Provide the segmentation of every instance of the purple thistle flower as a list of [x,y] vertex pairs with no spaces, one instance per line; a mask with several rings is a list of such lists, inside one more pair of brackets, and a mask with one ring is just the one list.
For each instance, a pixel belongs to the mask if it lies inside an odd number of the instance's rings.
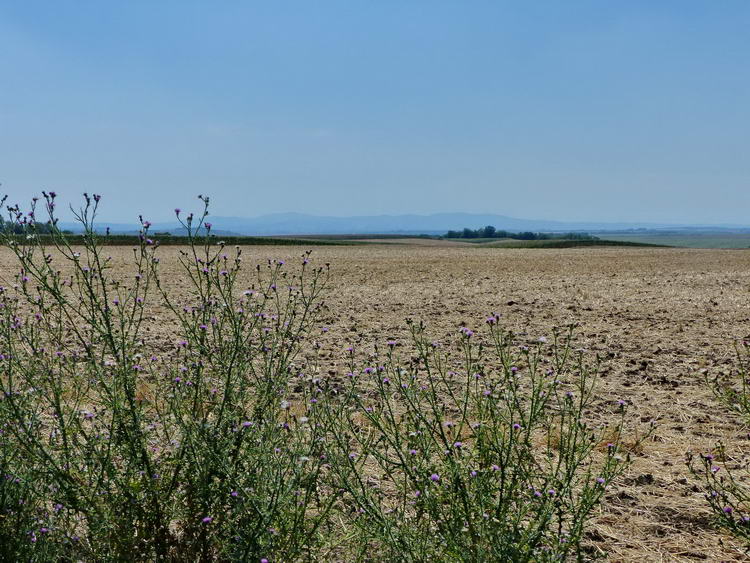
[[431,473],[430,480],[433,482],[439,482],[440,478],[440,477],[437,473],[433,473],[432,475]]

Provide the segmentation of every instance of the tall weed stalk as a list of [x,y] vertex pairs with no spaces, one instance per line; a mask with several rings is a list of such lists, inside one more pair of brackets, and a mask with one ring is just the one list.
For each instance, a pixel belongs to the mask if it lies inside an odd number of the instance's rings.
[[623,470],[628,460],[619,453],[624,404],[612,405],[611,424],[597,429],[586,422],[595,386],[595,366],[586,365],[583,354],[571,350],[571,334],[556,334],[551,344],[518,345],[514,335],[498,326],[499,317],[488,318],[488,339],[479,344],[473,331],[463,328],[457,343],[457,359],[435,342],[430,342],[421,323],[410,324],[416,355],[400,359],[396,342],[390,342],[384,354],[362,372],[351,371],[350,384],[343,392],[346,409],[335,411],[345,416],[336,423],[343,431],[331,437],[340,451],[335,471],[354,517],[361,549],[376,549],[382,558],[412,561],[440,560],[463,561],[520,561],[563,560],[570,556],[584,558],[583,540],[586,526],[602,500],[607,487]]
[[[85,195],[85,205],[76,215],[84,231],[84,247],[72,248],[56,225],[54,192],[41,199],[50,220],[52,237],[36,237],[36,201],[27,215],[12,206],[6,226],[23,225],[25,229],[6,229],[3,240],[15,255],[19,267],[14,285],[0,292],[0,326],[3,451],[4,472],[10,476],[3,484],[14,521],[3,519],[3,542],[24,539],[19,529],[36,538],[35,553],[42,554],[38,545],[55,546],[60,556],[90,560],[258,560],[282,553],[291,559],[309,554],[336,495],[321,495],[318,485],[324,468],[316,426],[291,426],[284,402],[302,340],[315,321],[327,275],[323,269],[311,267],[305,254],[292,274],[281,260],[257,267],[250,287],[240,285],[241,249],[230,251],[209,235],[208,197],[201,216],[179,217],[188,234],[188,250],[180,252],[181,276],[188,285],[175,296],[160,274],[159,249],[150,236],[148,222],[143,220],[139,246],[133,250],[130,276],[118,274],[94,225],[100,197]],[[22,497],[30,508],[21,510],[15,497]],[[18,491],[31,486],[36,494]]]

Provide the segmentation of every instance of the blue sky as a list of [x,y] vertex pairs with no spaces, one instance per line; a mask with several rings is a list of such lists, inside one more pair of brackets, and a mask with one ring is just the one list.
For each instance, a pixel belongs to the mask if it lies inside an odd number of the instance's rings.
[[104,219],[130,222],[141,212],[155,220],[169,219],[173,208],[194,208],[198,192],[212,195],[215,215],[245,216],[291,211],[333,215],[454,212],[488,212],[539,219],[750,224],[750,70],[750,1],[515,1],[430,0],[221,2],[157,1],[0,1],[0,182],[13,201],[23,201],[42,189],[53,189],[72,201],[84,190],[104,194]]

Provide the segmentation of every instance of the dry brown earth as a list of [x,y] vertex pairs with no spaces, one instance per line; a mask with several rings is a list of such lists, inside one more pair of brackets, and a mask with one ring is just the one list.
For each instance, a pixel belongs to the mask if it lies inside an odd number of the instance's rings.
[[[750,251],[599,248],[554,250],[532,249],[501,249],[425,244],[380,244],[368,246],[314,247],[315,263],[331,263],[330,310],[324,323],[331,330],[320,335],[328,348],[343,351],[350,343],[365,348],[390,339],[406,338],[406,317],[425,320],[436,338],[452,334],[462,325],[480,329],[488,313],[501,312],[506,326],[534,338],[550,333],[552,327],[577,322],[579,345],[606,357],[600,389],[603,398],[621,397],[632,403],[629,413],[638,425],[655,419],[656,431],[621,482],[614,489],[596,522],[593,541],[615,561],[708,561],[747,560],[736,541],[713,527],[701,493],[684,465],[686,451],[707,452],[721,439],[740,460],[750,449],[746,427],[717,403],[702,381],[701,370],[730,374],[734,361],[733,342],[750,334]],[[242,250],[247,263],[273,258],[295,259],[303,248],[259,246]],[[164,274],[178,290],[185,287],[177,275],[176,246],[160,249]],[[8,251],[0,254],[2,284],[10,282],[13,271]],[[340,356],[335,353],[325,359],[324,373],[341,371]],[[129,248],[111,248],[114,262],[124,262],[132,254]]]

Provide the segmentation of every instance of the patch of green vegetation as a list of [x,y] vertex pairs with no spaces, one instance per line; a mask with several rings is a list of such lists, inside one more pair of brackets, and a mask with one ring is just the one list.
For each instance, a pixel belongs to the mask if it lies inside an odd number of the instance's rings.
[[750,248],[750,233],[681,233],[673,232],[659,233],[649,232],[647,233],[635,233],[603,234],[608,240],[624,242],[637,242],[669,246],[692,248],[721,249],[745,249]]
[[496,238],[486,238],[488,237],[465,239],[467,238],[456,238],[442,237],[447,240],[470,243],[475,244],[480,243],[499,242],[514,241],[517,239],[503,238],[500,239]]
[[[440,239],[440,237],[424,234],[372,234],[363,233],[359,234],[327,234],[305,235],[295,235],[293,238],[305,240],[318,240],[341,241],[361,241],[364,239],[382,240],[397,239]],[[287,238],[283,236],[281,238]]]
[[482,244],[481,247],[488,248],[543,248],[552,249],[565,248],[588,247],[663,247],[667,245],[651,244],[640,242],[601,240],[572,240],[556,239],[554,240],[514,240]]

